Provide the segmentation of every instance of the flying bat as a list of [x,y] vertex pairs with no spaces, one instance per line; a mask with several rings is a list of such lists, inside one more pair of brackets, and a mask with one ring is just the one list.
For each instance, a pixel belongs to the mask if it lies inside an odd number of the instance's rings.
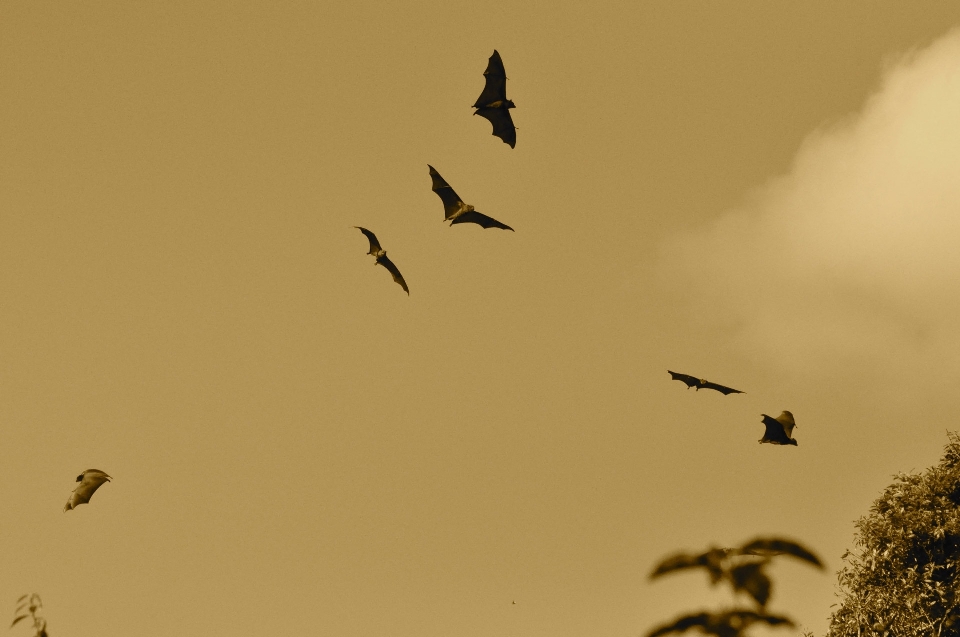
[[473,115],[479,115],[490,121],[493,127],[492,134],[500,139],[514,149],[516,142],[516,130],[508,109],[515,108],[515,103],[506,98],[505,84],[507,79],[502,61],[499,53],[495,50],[489,59],[487,67],[484,72],[485,80],[485,86],[473,107],[478,109]]
[[81,484],[76,487],[67,502],[64,508],[65,512],[89,501],[100,486],[106,482],[111,480],[111,477],[102,471],[94,469],[88,469],[79,475],[75,480]]
[[445,221],[450,221],[452,225],[460,223],[475,223],[486,229],[490,227],[513,231],[512,228],[486,215],[477,212],[472,205],[465,204],[453,189],[440,175],[433,167],[428,164],[429,172],[432,179],[432,189],[442,200],[445,213]]
[[792,413],[788,411],[784,411],[777,418],[773,418],[766,414],[762,414],[762,421],[765,426],[765,433],[758,443],[768,443],[780,445],[789,445],[798,446],[797,441],[791,437],[793,430],[796,426]]
[[678,373],[667,370],[673,380],[678,380],[684,382],[688,388],[695,387],[697,391],[702,388],[715,390],[725,395],[733,393],[745,393],[745,392],[714,383],[685,374]]
[[354,226],[358,229],[368,238],[370,247],[368,254],[375,256],[375,265],[383,265],[391,274],[394,281],[400,285],[405,292],[409,295],[409,289],[403,277],[396,266],[387,256],[386,251],[382,249],[374,233],[364,228]]

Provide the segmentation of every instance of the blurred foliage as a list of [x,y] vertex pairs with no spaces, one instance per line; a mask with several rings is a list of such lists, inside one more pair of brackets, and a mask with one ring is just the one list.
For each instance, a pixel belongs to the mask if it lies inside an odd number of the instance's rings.
[[856,521],[855,551],[847,551],[843,557],[845,565],[838,574],[841,603],[832,615],[827,637],[845,637],[865,635],[908,637],[919,636],[960,637],[960,596],[958,574],[960,549],[960,435],[948,431],[948,442],[941,463],[920,474],[897,474],[893,482],[874,503],[869,514]]
[[46,630],[46,621],[42,616],[42,603],[38,594],[35,593],[21,596],[17,601],[17,606],[15,612],[15,617],[11,625],[11,628],[21,621],[27,618],[31,618],[33,623],[35,633],[35,637],[48,637]]
[[719,637],[742,637],[752,624],[765,624],[771,626],[794,626],[788,617],[766,613],[766,607],[772,592],[772,582],[765,569],[774,557],[783,555],[792,556],[822,569],[822,563],[813,553],[797,543],[779,538],[759,538],[736,548],[712,548],[701,554],[680,553],[664,560],[655,568],[650,577],[656,578],[669,573],[692,568],[704,568],[713,585],[724,582],[730,585],[735,595],[744,592],[752,602],[752,607],[735,607],[715,612],[703,612],[686,615],[652,630],[647,637],[657,637],[675,632],[680,633],[692,628],[699,628],[702,632]]

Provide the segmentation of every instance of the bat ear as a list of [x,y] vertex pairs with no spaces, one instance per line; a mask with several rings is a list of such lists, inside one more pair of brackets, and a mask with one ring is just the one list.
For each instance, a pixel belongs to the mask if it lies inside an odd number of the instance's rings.
[[76,481],[78,482],[82,481],[83,477],[83,474],[81,474],[77,476]]

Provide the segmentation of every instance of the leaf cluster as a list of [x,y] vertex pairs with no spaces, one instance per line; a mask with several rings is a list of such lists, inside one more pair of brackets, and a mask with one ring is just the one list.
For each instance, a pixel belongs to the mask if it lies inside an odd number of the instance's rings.
[[793,626],[793,622],[787,617],[766,613],[766,606],[772,593],[772,582],[765,569],[775,556],[789,555],[820,568],[822,564],[818,557],[798,543],[780,538],[758,538],[738,548],[723,548],[713,547],[703,553],[697,554],[679,553],[664,560],[655,568],[650,577],[655,578],[670,573],[693,568],[704,568],[713,586],[724,581],[736,593],[745,593],[753,602],[753,608],[736,607],[718,612],[702,612],[681,617],[672,623],[661,626],[650,632],[647,637],[657,637],[675,632],[684,632],[691,628],[699,628],[702,632],[719,637],[741,637],[751,624],[761,623],[773,626],[779,625]]
[[10,627],[11,628],[21,621],[29,617],[32,619],[35,632],[35,637],[48,637],[46,630],[46,621],[42,616],[42,602],[38,594],[34,593],[33,594],[21,596],[17,601],[17,606],[15,610],[15,617]]
[[873,505],[870,512],[856,522],[855,550],[846,552],[843,557],[845,564],[838,574],[841,602],[832,615],[827,637],[844,637],[863,634],[908,637],[932,635],[940,637],[960,636],[960,523],[960,435],[948,431],[948,443],[940,463],[919,474],[898,474]]

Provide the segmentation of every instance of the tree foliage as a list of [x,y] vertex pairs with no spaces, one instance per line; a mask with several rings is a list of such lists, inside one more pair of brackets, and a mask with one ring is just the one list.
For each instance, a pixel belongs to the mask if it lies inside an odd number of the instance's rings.
[[774,626],[793,626],[792,621],[787,617],[767,613],[766,608],[772,589],[772,582],[764,570],[774,556],[789,555],[822,569],[821,561],[811,552],[797,543],[779,538],[759,538],[738,548],[721,548],[713,547],[700,554],[680,553],[665,559],[655,568],[650,577],[656,578],[669,573],[695,568],[705,568],[712,584],[727,583],[735,593],[745,593],[752,601],[752,607],[736,607],[714,612],[700,612],[686,615],[652,630],[646,637],[659,637],[672,633],[681,633],[693,628],[717,637],[742,637],[750,625],[759,623]]
[[32,620],[35,637],[48,637],[46,630],[46,621],[42,615],[42,602],[38,594],[35,593],[21,596],[17,601],[17,606],[15,610],[15,617],[10,627],[13,627],[23,620],[29,618]]
[[941,462],[920,474],[897,474],[893,482],[874,503],[870,512],[856,522],[855,550],[846,552],[843,557],[845,565],[838,574],[841,602],[832,615],[827,637],[850,637],[863,635],[960,637],[960,579],[957,574],[960,562],[960,435],[948,431],[948,442]]

